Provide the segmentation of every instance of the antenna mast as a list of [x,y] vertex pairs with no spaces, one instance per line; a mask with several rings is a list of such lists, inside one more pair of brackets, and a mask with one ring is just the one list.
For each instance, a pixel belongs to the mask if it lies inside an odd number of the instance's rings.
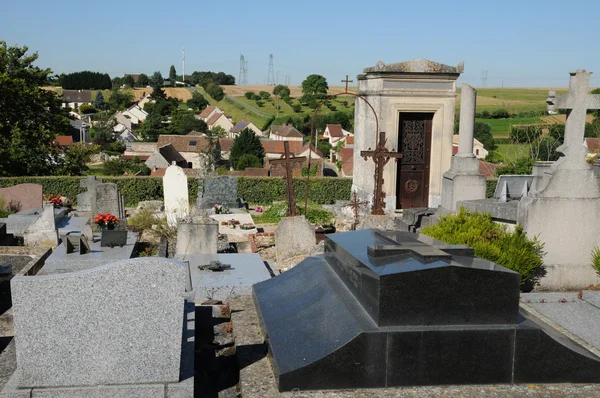
[[273,64],[273,54],[270,54],[269,59],[269,67],[268,74],[267,85],[275,85],[274,67]]

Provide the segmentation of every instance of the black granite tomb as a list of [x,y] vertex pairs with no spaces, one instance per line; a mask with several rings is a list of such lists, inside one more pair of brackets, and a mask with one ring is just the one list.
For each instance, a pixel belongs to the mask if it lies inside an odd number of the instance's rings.
[[474,256],[472,249],[462,246],[448,245],[428,237],[407,232],[363,230],[325,236],[325,256],[308,258],[280,276],[254,285],[253,294],[263,333],[268,344],[271,362],[280,391],[455,384],[574,382],[600,382],[600,359],[582,347],[534,317],[519,311],[519,274]]

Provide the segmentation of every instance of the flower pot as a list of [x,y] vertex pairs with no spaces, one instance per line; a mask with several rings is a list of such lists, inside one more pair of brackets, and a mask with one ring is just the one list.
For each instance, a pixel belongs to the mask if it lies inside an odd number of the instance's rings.
[[101,230],[101,247],[113,247],[117,246],[121,247],[126,245],[127,241],[127,230]]

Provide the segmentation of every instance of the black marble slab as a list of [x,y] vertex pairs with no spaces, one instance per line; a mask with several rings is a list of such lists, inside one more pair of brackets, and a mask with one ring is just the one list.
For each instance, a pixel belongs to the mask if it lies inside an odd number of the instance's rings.
[[[421,241],[419,236],[408,232],[395,232],[387,234],[372,230],[362,230],[329,235],[325,239],[325,259],[378,326],[423,325],[495,324],[516,323],[519,297],[519,274],[484,259],[454,254],[468,254],[473,250],[462,246],[447,245],[429,238],[429,244]],[[377,247],[383,251],[383,256],[376,256]]]

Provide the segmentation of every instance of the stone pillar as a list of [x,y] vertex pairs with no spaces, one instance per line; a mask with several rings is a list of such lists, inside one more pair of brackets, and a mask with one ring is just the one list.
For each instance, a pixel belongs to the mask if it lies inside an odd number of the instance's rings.
[[441,207],[447,211],[458,211],[457,203],[461,201],[485,199],[486,195],[486,179],[481,173],[479,167],[479,161],[473,153],[474,123],[475,118],[476,92],[472,87],[463,82],[461,97],[460,123],[459,136],[459,151],[457,155],[452,157],[450,169],[444,174],[442,184],[442,190]]
[[460,114],[459,137],[459,146],[457,156],[460,157],[474,157],[473,150],[476,103],[476,90],[466,83],[463,82],[461,92]]

